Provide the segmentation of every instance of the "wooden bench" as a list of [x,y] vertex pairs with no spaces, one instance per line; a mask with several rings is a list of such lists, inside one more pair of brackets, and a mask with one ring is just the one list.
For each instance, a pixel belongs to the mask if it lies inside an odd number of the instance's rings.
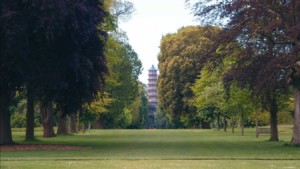
[[265,128],[258,128],[258,135],[262,134],[263,133],[270,133],[271,131],[271,129],[269,128],[263,127]]

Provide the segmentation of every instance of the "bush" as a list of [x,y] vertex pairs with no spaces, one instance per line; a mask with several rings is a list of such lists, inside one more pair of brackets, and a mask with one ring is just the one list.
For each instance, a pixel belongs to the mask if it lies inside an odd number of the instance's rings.
[[[11,117],[11,127],[14,128],[22,128],[26,127],[26,118],[25,114],[21,113],[14,113]],[[36,117],[35,116],[34,123],[34,127],[39,127],[40,125],[39,119]]]
[[17,113],[14,113],[11,117],[11,127],[14,128],[19,128],[26,127],[26,119],[25,115]]
[[[268,112],[259,112],[258,115],[258,122],[259,124],[257,125],[261,126],[265,126],[270,124],[270,113]],[[248,125],[250,126],[253,126],[254,128],[256,121],[256,112],[252,112],[250,116],[250,119],[247,120],[248,123],[252,123]]]
[[278,112],[278,124],[292,124],[293,122],[292,113],[286,112]]

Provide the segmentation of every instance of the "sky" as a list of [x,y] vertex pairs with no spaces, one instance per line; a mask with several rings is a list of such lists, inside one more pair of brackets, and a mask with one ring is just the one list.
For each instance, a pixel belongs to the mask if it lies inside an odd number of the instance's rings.
[[130,20],[126,22],[120,23],[120,28],[127,33],[128,38],[130,44],[138,55],[143,65],[143,73],[139,76],[139,80],[147,85],[148,71],[153,64],[157,69],[158,65],[157,57],[159,53],[159,47],[161,38],[168,33],[175,33],[180,28],[184,26],[195,25],[199,24],[195,20],[195,18],[191,12],[191,10],[187,8],[185,4],[185,0],[127,0],[133,3],[136,10],[133,14]]

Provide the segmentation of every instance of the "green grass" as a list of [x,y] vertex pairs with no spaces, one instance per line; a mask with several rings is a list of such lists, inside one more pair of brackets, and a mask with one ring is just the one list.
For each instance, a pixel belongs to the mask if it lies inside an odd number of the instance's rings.
[[[291,138],[291,126],[284,126],[279,129],[280,142],[268,142],[269,134],[264,134],[256,139],[254,129],[246,129],[245,136],[241,136],[238,129],[234,135],[230,132],[207,130],[103,130],[92,130],[88,132],[71,135],[45,139],[41,137],[42,133],[40,129],[36,131],[37,141],[29,143],[42,144],[53,144],[72,145],[90,147],[86,150],[57,150],[47,151],[43,150],[21,151],[1,151],[1,159],[0,168],[73,168],[109,168],[115,169],[118,168],[143,168],[147,169],[158,168],[222,168],[273,168],[300,168],[300,148],[287,146]],[[13,134],[14,140],[20,144],[30,144],[24,141],[24,130],[14,129]]]

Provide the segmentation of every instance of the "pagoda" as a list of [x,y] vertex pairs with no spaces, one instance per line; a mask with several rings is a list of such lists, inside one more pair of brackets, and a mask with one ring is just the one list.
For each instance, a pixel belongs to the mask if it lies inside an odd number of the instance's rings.
[[152,66],[148,71],[148,97],[149,113],[148,128],[155,128],[155,116],[157,108],[158,103],[157,96],[157,80],[158,78],[157,73],[157,69],[156,69],[153,64]]

